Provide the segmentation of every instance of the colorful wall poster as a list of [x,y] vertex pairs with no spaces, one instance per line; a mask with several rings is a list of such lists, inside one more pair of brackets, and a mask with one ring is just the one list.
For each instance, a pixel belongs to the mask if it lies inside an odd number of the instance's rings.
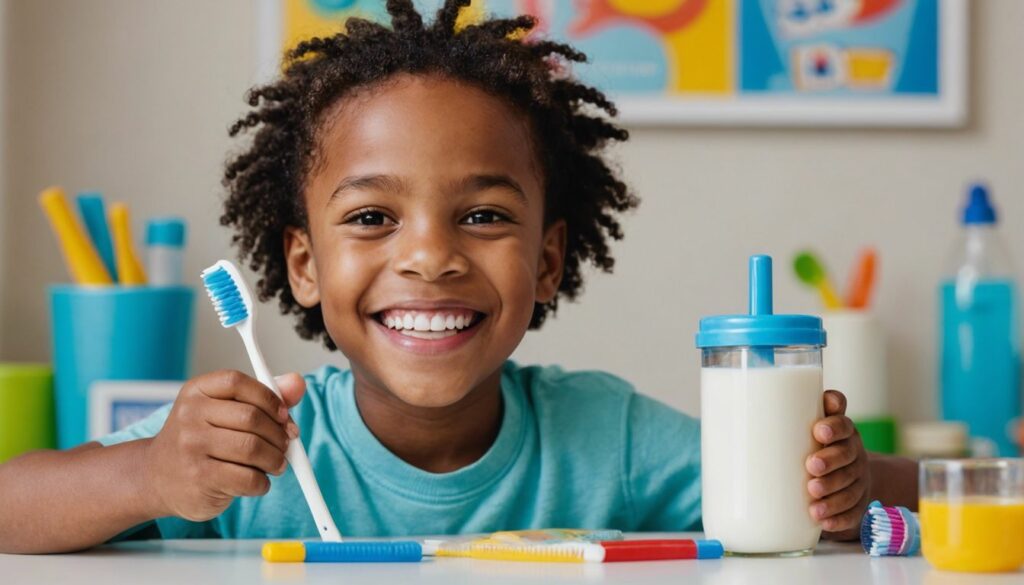
[[[575,65],[574,73],[607,92],[619,104],[623,121],[634,124],[759,125],[952,126],[962,124],[966,116],[967,0],[475,0],[466,19],[478,18],[485,13],[503,16],[530,13],[539,19],[536,35],[567,41],[589,55],[588,63]],[[271,60],[302,38],[339,30],[339,25],[352,14],[387,22],[384,0],[263,0],[273,17],[265,19]],[[441,0],[418,0],[416,6],[431,16]]]

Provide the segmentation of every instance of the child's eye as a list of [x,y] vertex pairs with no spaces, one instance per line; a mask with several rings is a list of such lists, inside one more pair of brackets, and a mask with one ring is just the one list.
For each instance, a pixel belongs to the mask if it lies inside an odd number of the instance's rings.
[[503,214],[492,210],[478,210],[472,212],[466,216],[463,221],[464,223],[473,225],[482,224],[490,224],[509,221],[509,218]]
[[374,210],[361,210],[352,215],[347,218],[344,223],[362,226],[381,226],[386,224],[390,219],[382,212]]

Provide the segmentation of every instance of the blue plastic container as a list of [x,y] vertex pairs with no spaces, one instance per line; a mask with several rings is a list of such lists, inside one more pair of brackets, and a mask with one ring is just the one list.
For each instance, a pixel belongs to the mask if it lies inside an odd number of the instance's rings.
[[193,316],[194,290],[189,287],[88,287],[59,285],[49,287],[55,376],[58,447],[62,449],[73,447],[87,441],[88,389],[95,380],[179,380],[188,379]]
[[974,185],[963,215],[964,240],[949,269],[949,276],[939,287],[940,319],[941,409],[944,420],[960,421],[968,424],[974,454],[986,456],[1015,456],[1019,452],[1015,440],[1015,427],[1021,415],[1020,356],[1020,334],[1017,309],[1017,287],[1009,257],[996,232],[997,213],[989,202],[988,193],[983,185]]

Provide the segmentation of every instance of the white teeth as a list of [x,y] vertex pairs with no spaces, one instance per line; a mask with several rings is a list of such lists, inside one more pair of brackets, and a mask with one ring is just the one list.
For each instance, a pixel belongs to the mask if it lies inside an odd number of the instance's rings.
[[382,322],[386,327],[400,331],[435,332],[442,332],[449,331],[456,332],[470,326],[475,320],[472,315],[461,314],[457,315],[438,313],[426,313],[408,312],[403,315],[395,313],[383,317]]
[[414,328],[419,331],[430,331],[430,320],[427,316],[422,314],[418,314],[415,318],[414,323]]
[[430,331],[443,331],[445,328],[445,317],[439,314],[435,314],[430,320]]
[[403,330],[400,334],[422,339],[434,340],[446,338],[457,334],[458,332],[454,330],[436,331]]

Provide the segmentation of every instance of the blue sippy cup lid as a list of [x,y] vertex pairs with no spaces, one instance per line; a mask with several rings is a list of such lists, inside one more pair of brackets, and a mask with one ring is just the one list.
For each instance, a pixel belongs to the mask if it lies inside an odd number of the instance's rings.
[[788,346],[792,345],[825,346],[826,336],[820,317],[806,315],[773,315],[772,284],[772,261],[769,255],[753,255],[749,261],[749,314],[712,316],[701,319],[696,337],[697,348],[752,346]]

